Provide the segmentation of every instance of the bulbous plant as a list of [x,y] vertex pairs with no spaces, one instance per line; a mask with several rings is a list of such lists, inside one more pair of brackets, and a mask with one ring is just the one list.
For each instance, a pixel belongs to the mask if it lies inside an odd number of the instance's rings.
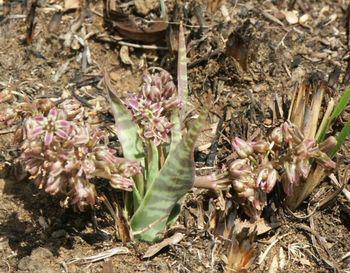
[[194,180],[194,166],[193,153],[195,142],[199,134],[204,118],[203,113],[194,122],[187,133],[182,133],[180,121],[180,111],[186,101],[180,97],[169,73],[161,68],[150,68],[143,78],[143,83],[139,94],[130,96],[123,101],[118,98],[115,94],[107,72],[105,74],[104,81],[109,93],[110,102],[115,119],[117,135],[122,147],[125,158],[129,160],[136,160],[143,167],[143,172],[133,178],[135,182],[132,194],[125,197],[125,207],[130,218],[131,227],[137,239],[151,242],[160,239],[167,226],[175,220],[179,213],[180,201],[191,188]]
[[232,187],[236,201],[240,204],[246,214],[255,219],[259,218],[263,208],[266,204],[267,194],[272,191],[276,184],[280,182],[286,195],[286,204],[292,209],[297,208],[301,203],[324,178],[330,172],[335,169],[336,165],[332,159],[350,132],[350,120],[346,123],[340,133],[336,136],[327,136],[332,124],[344,110],[350,100],[350,87],[343,93],[336,106],[332,97],[322,118],[322,111],[321,107],[327,88],[326,83],[321,81],[317,83],[301,83],[295,93],[289,115],[289,121],[273,129],[269,136],[256,141],[249,142],[236,137],[232,141],[232,147],[237,159],[227,165],[227,170],[218,175],[211,175],[204,178],[198,179],[199,184],[208,188],[217,189]]
[[36,185],[52,195],[60,193],[67,196],[67,201],[82,210],[87,206],[95,205],[96,193],[92,179],[97,177],[109,179],[111,187],[128,191],[132,190],[133,184],[132,176],[140,173],[141,169],[137,161],[129,160],[115,156],[116,151],[106,146],[103,142],[103,133],[97,128],[91,128],[89,124],[82,119],[83,108],[75,101],[69,100],[59,106],[63,108],[52,107],[47,114],[39,114],[25,118],[23,122],[22,136],[20,140],[20,156],[17,160],[30,175],[30,179],[34,180]]
[[238,201],[242,206],[246,214],[254,218],[258,218],[266,202],[266,194],[271,192],[275,186],[277,182],[281,182],[284,190],[287,196],[292,196],[296,187],[304,180],[308,177],[313,163],[317,164],[327,170],[331,170],[335,168],[335,164],[326,153],[336,146],[336,139],[331,136],[319,145],[315,140],[310,139],[306,139],[297,127],[289,122],[285,122],[280,126],[274,129],[267,140],[261,140],[254,142],[248,142],[236,137],[232,142],[233,148],[240,158],[235,160],[229,165],[228,174],[230,179]]

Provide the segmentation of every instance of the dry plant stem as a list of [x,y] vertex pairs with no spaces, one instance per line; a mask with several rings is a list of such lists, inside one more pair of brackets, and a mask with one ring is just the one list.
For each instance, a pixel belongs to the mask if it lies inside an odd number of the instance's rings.
[[[308,139],[315,139],[319,117],[321,110],[321,105],[324,97],[325,85],[321,84],[316,91],[313,86],[302,84],[294,96],[289,117],[291,121],[301,129],[304,136]],[[317,165],[312,173],[311,172],[305,182],[296,187],[292,196],[287,198],[286,203],[291,210],[295,210],[311,193],[322,180],[325,176],[325,172],[323,167]],[[311,104],[307,103],[309,94],[312,94]],[[326,112],[331,111],[332,107],[329,107]]]
[[302,128],[303,123],[303,119],[305,111],[305,106],[306,102],[305,101],[305,97],[306,85],[302,84],[299,88],[298,92],[295,93],[293,98],[288,117],[289,120],[299,128]]
[[323,117],[322,121],[316,134],[315,140],[319,140],[320,135],[323,130],[323,129],[326,125],[329,120],[330,117],[333,111],[335,105],[334,101],[333,97],[328,104],[327,109]]
[[302,130],[304,134],[305,138],[315,139],[314,138],[316,133],[321,107],[322,102],[323,100],[324,90],[324,86],[322,85],[313,95],[311,105],[311,107],[307,107],[305,110],[305,114],[303,126]]
[[286,202],[287,206],[293,211],[307,198],[320,182],[324,179],[326,175],[325,171],[323,167],[318,165],[310,174],[306,180],[305,183],[301,184],[295,189],[295,194],[294,192],[293,196],[287,197]]

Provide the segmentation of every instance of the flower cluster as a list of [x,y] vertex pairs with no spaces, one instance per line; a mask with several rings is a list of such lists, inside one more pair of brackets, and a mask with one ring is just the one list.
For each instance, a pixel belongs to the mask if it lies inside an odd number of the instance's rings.
[[292,124],[286,122],[273,130],[270,135],[269,140],[262,140],[255,142],[248,142],[236,137],[232,142],[232,146],[239,158],[232,162],[229,167],[229,174],[232,181],[233,188],[239,201],[248,215],[256,218],[260,213],[266,202],[266,194],[272,191],[277,181],[281,181],[285,192],[288,196],[292,195],[295,188],[300,182],[306,179],[309,175],[313,161],[327,169],[331,169],[335,168],[335,164],[326,153],[336,146],[336,141],[334,137],[329,137],[322,144],[317,144],[315,140],[305,138],[297,127]]
[[103,136],[100,130],[91,127],[81,119],[82,113],[75,103],[71,101],[71,107],[67,107],[67,111],[55,107],[51,108],[46,116],[42,115],[25,119],[21,147],[21,154],[18,161],[22,164],[25,170],[29,172],[30,178],[34,180],[38,187],[53,195],[58,193],[62,193],[67,195],[71,204],[75,204],[81,210],[87,205],[93,205],[95,202],[95,189],[91,179],[97,177],[108,179],[112,187],[128,191],[132,190],[133,184],[132,176],[136,175],[141,172],[141,168],[137,162],[132,161],[122,158],[116,157],[116,151],[106,146],[102,141]]
[[170,120],[170,116],[172,111],[181,107],[181,103],[177,95],[176,89],[171,75],[166,71],[159,68],[159,72],[152,74],[146,73],[143,77],[143,82],[140,94],[131,96],[126,100],[126,104],[132,113],[141,130],[141,137],[152,140],[155,144],[157,146],[163,143],[169,142],[169,137],[173,124]]

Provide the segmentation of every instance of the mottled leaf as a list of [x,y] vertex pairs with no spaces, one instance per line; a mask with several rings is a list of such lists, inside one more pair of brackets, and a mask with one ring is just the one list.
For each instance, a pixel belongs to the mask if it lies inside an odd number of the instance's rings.
[[195,142],[199,134],[205,117],[203,112],[176,147],[175,149],[170,152],[163,167],[160,171],[158,176],[152,185],[148,188],[145,196],[139,208],[135,213],[131,220],[131,224],[135,237],[141,240],[153,242],[160,239],[168,221],[169,216],[177,202],[191,189],[194,179],[194,166],[193,153]]

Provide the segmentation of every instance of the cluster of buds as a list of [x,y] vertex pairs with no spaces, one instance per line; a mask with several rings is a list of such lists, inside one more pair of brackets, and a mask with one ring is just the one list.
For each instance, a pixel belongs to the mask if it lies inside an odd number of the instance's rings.
[[124,159],[116,156],[116,151],[106,146],[102,141],[103,137],[101,131],[96,128],[92,128],[81,118],[82,112],[77,108],[77,104],[72,103],[70,108],[65,109],[61,109],[54,107],[50,109],[47,115],[41,115],[34,117],[29,117],[24,120],[23,133],[21,143],[21,154],[18,160],[34,181],[38,187],[53,195],[60,193],[67,195],[69,201],[81,210],[87,205],[94,205],[95,201],[95,187],[91,180],[96,177],[108,179],[113,188],[131,191],[133,186],[133,182],[132,177],[140,173],[141,169],[137,162]]
[[337,164],[326,154],[335,147],[337,143],[335,138],[332,136],[328,137],[325,141],[319,144],[313,139],[306,139],[297,127],[292,124],[285,122],[281,127],[275,128],[271,134],[270,139],[275,143],[275,155],[276,161],[280,164],[276,164],[283,173],[282,178],[283,187],[285,192],[288,196],[292,195],[296,186],[308,177],[312,166],[312,162],[315,162],[327,170],[334,169]]
[[233,188],[237,196],[237,200],[242,206],[246,214],[255,219],[259,217],[263,208],[266,204],[266,193],[270,192],[274,186],[278,178],[278,174],[267,159],[266,160],[265,155],[269,149],[269,143],[261,141],[253,143],[249,143],[237,137],[233,140],[232,145],[240,158],[231,163],[228,170],[232,183]]
[[266,194],[272,191],[278,181],[282,182],[284,191],[288,196],[292,195],[295,188],[300,182],[306,179],[309,175],[313,161],[327,169],[331,169],[335,168],[335,164],[326,153],[336,146],[336,141],[334,137],[329,137],[322,144],[317,144],[315,140],[305,138],[297,127],[292,124],[286,122],[280,126],[274,129],[270,135],[269,141],[262,140],[255,142],[248,142],[236,137],[232,142],[232,146],[239,158],[232,162],[229,167],[229,174],[233,188],[237,196],[238,201],[249,216],[255,218],[259,216],[266,202]]
[[130,96],[126,101],[127,107],[131,110],[133,115],[141,130],[141,137],[147,140],[152,140],[155,144],[157,146],[163,143],[168,143],[171,130],[174,124],[170,120],[171,111],[181,108],[181,103],[177,95],[176,88],[171,75],[166,71],[160,68],[156,68],[160,71],[151,75],[148,71],[143,77],[143,83],[141,87],[141,92],[137,95]]

